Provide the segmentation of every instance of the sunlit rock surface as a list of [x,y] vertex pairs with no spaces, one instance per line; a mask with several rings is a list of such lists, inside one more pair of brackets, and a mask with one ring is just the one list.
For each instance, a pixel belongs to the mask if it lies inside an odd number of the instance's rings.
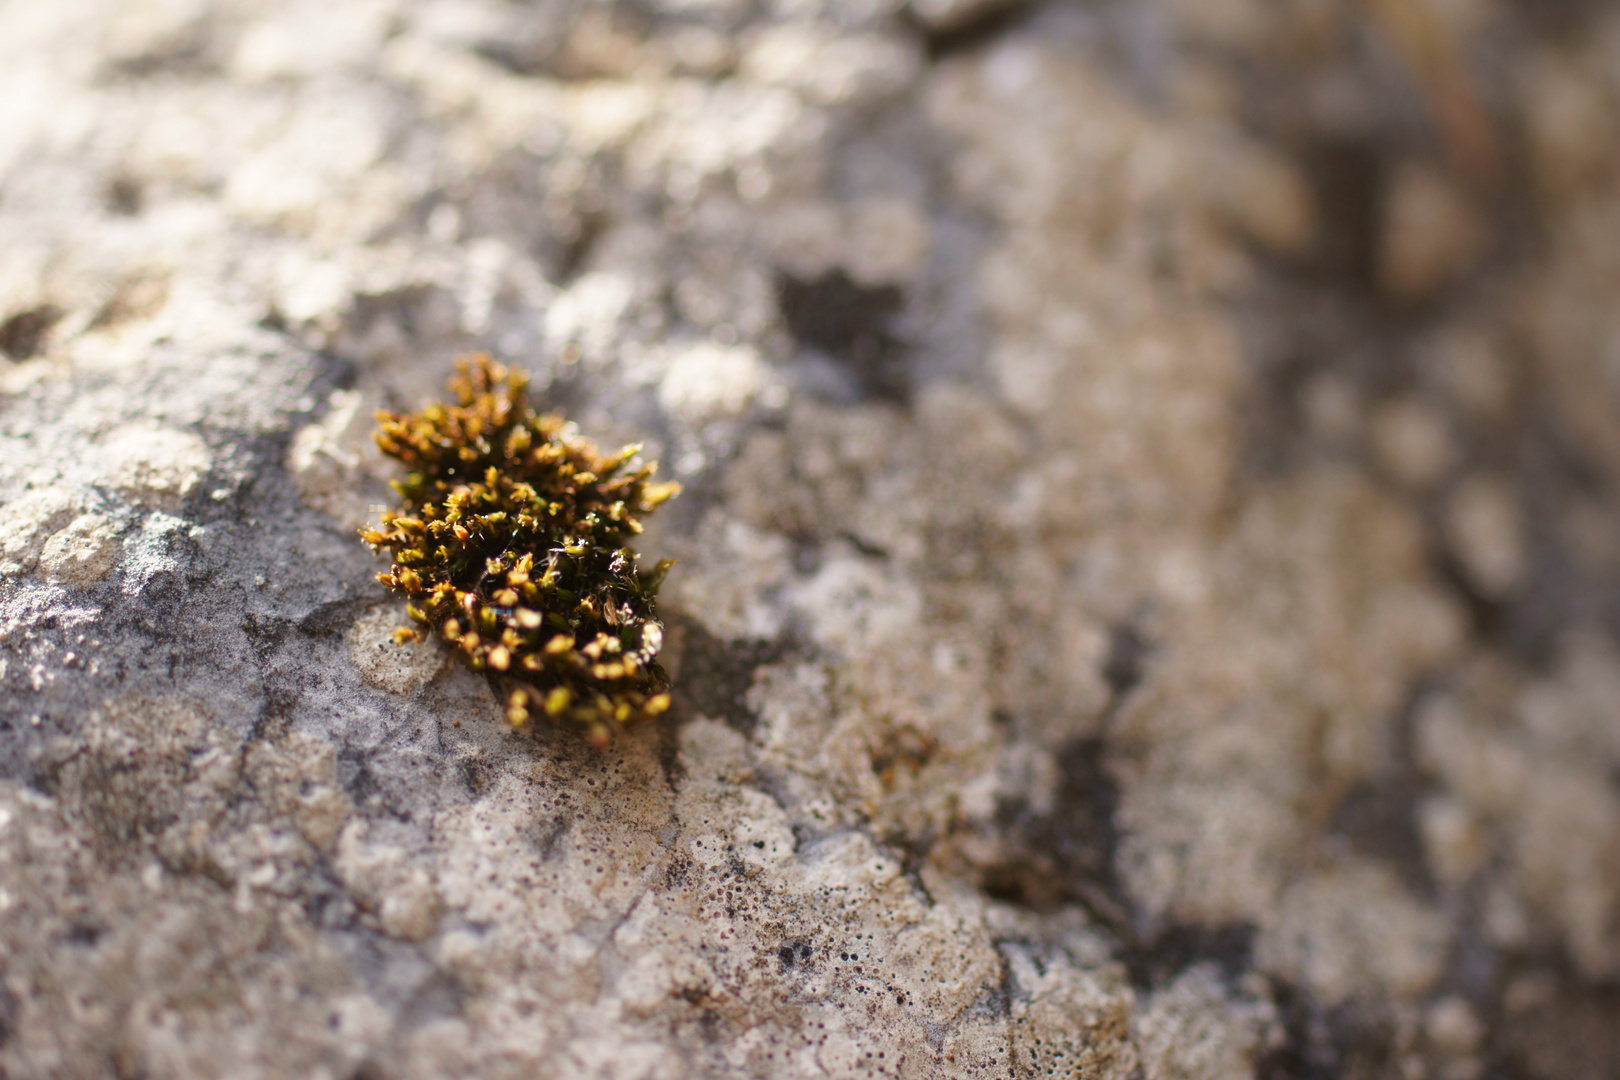
[[[1620,511],[1620,137],[1620,21],[1599,5],[1436,4],[1415,30],[1386,4],[770,2],[9,0],[0,17],[0,1074],[16,1077],[613,1077],[1598,1078],[1620,1071]],[[507,729],[489,686],[435,647],[393,644],[399,613],[354,531],[390,499],[369,415],[422,403],[469,348],[528,366],[541,396],[604,441],[639,440],[687,490],[652,522],[641,549],[680,560],[663,593],[676,702],[668,720],[600,753],[569,732]]]

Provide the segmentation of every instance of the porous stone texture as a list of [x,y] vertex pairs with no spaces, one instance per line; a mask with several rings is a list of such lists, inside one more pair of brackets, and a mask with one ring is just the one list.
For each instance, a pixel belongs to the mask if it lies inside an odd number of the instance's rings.
[[[0,1067],[4,1077],[818,1077],[1355,1078],[1585,1080],[1620,1072],[1620,360],[1619,18],[1604,5],[829,0],[322,0],[13,0],[0,4]],[[482,348],[531,370],[538,396],[605,442],[639,440],[687,490],[651,522],[640,549],[679,560],[663,591],[672,713],[601,752],[570,731],[508,728],[489,685],[434,644],[393,644],[402,617],[355,532],[391,498],[369,417],[436,395],[457,351]]]

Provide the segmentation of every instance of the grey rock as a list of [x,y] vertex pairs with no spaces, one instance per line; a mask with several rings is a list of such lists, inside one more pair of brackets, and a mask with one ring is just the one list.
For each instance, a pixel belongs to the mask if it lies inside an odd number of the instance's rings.
[[[1613,97],[1598,44],[1551,71],[1528,34],[1500,47],[1525,74],[1487,73],[1526,115],[1547,250],[1478,271],[1505,304],[1461,292],[1459,263],[1424,286],[1438,313],[1420,332],[1390,317],[1334,239],[1343,213],[1287,126],[1340,140],[1348,117],[1414,114],[1355,47],[1309,72],[1273,127],[1209,57],[1282,64],[1333,46],[1322,4],[1256,20],[1249,4],[1053,5],[959,36],[981,8],[869,2],[584,4],[427,1],[76,3],[0,5],[0,1029],[0,1074],[19,1077],[1004,1076],[1271,1078],[1298,1075],[1610,1075],[1599,1017],[1620,964],[1617,516],[1613,501],[1612,259],[1583,237],[1620,221],[1615,145],[1569,135]],[[508,728],[489,686],[434,644],[394,645],[400,612],[355,532],[390,499],[369,416],[436,395],[456,352],[478,347],[530,368],[539,395],[603,441],[641,441],[688,490],[649,524],[642,551],[679,560],[663,599],[676,700],[670,719],[599,752],[568,731]],[[1501,341],[1512,318],[1531,364],[1515,376]],[[1544,389],[1545,415],[1515,401],[1514,378]]]

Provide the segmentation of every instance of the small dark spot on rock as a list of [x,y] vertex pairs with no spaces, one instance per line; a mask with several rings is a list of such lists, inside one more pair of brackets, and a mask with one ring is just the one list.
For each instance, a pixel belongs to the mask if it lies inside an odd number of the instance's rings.
[[364,750],[350,746],[339,750],[337,774],[339,783],[356,805],[362,805],[381,793],[381,786],[369,768]]
[[21,1009],[21,1004],[17,997],[8,990],[0,980],[0,1047],[4,1046],[16,1031]]
[[293,717],[301,700],[299,692],[294,688],[283,686],[268,686],[259,713],[251,730],[251,739],[272,741],[284,735],[291,725]]
[[105,204],[110,213],[120,216],[133,216],[140,213],[144,205],[144,192],[139,182],[129,176],[120,176],[113,179],[107,186],[105,194]]
[[1111,633],[1108,653],[1103,666],[1102,673],[1116,698],[1122,698],[1140,684],[1145,673],[1146,663],[1153,649],[1135,625],[1128,622],[1115,627]]
[[1338,1080],[1345,1077],[1391,1076],[1394,1067],[1392,1037],[1387,1021],[1369,1013],[1360,1004],[1329,1007],[1314,999],[1306,990],[1285,981],[1272,980],[1272,994],[1283,1028],[1283,1039],[1255,1062],[1255,1080]]
[[69,944],[84,947],[92,947],[96,945],[103,933],[103,928],[89,922],[81,921],[73,924],[63,936],[63,940]]
[[1152,989],[1171,981],[1184,970],[1200,963],[1213,963],[1228,981],[1235,980],[1249,969],[1255,932],[1253,925],[1233,923],[1208,926],[1193,924],[1173,924],[1152,938],[1129,947],[1124,959],[1133,982],[1139,988]]
[[1119,798],[1118,786],[1106,766],[1107,744],[1100,738],[1083,738],[1067,743],[1058,756],[1061,780],[1051,814],[1034,816],[1023,801],[1008,802],[998,809],[998,819],[1017,854],[983,872],[981,887],[996,899],[1047,910],[1067,901],[1080,901],[1106,921],[1123,925],[1126,906],[1113,864],[1118,841],[1115,819]]
[[15,361],[26,360],[38,353],[48,332],[65,313],[60,309],[48,303],[15,314],[0,322],[0,353]]
[[922,34],[928,59],[935,62],[981,48],[1005,35],[1038,5],[1022,0],[1004,0],[1000,2],[972,6],[968,15],[938,26],[928,26],[915,19],[918,31]]
[[794,939],[783,944],[777,950],[777,957],[785,974],[801,967],[808,967],[813,955],[813,948],[807,939]]
[[695,863],[688,857],[677,853],[668,862],[664,876],[664,884],[667,889],[673,890],[689,883]]
[[678,674],[672,689],[672,714],[683,720],[699,715],[721,720],[742,731],[749,731],[757,720],[745,701],[756,669],[781,657],[786,650],[783,644],[766,640],[727,641],[711,634],[696,621],[677,617],[669,621],[677,624],[681,642]]
[[548,860],[556,857],[560,849],[562,841],[570,831],[573,821],[572,817],[562,816],[548,823],[544,823],[536,828],[532,837],[537,851],[543,859]]
[[1418,821],[1419,806],[1425,793],[1418,779],[1403,773],[1391,777],[1361,784],[1347,792],[1334,810],[1330,824],[1333,833],[1348,839],[1355,850],[1364,855],[1382,860],[1396,870],[1407,887],[1420,896],[1432,895],[1436,885],[1429,869]]
[[854,379],[861,396],[904,402],[911,391],[902,342],[891,332],[890,325],[902,306],[903,294],[896,286],[862,287],[839,268],[811,282],[784,275],[779,279],[779,306],[788,330],[799,343],[824,353]]
[[593,249],[610,224],[605,215],[598,212],[586,211],[573,220],[569,220],[567,231],[555,238],[557,249],[552,260],[554,270],[553,279],[562,285],[575,279],[585,267]]
[[482,792],[487,783],[489,771],[487,764],[479,758],[470,756],[461,760],[459,764],[463,781],[469,791],[476,796]]
[[1379,227],[1386,197],[1387,171],[1382,149],[1365,139],[1325,140],[1309,148],[1304,158],[1324,225],[1314,254],[1317,272],[1354,291],[1371,294],[1376,285]]

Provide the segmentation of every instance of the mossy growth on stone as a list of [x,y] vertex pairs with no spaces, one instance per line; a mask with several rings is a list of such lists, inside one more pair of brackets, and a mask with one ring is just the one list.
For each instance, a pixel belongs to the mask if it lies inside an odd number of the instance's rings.
[[380,528],[362,530],[364,541],[392,554],[394,566],[377,580],[407,597],[407,615],[417,625],[395,632],[400,642],[437,633],[475,670],[488,672],[505,697],[507,719],[517,728],[537,713],[581,726],[594,743],[607,746],[618,732],[661,714],[669,707],[668,679],[656,660],[664,635],[653,604],[669,560],[643,572],[626,541],[641,530],[640,518],[680,491],[677,483],[654,483],[655,464],[637,464],[637,444],[605,456],[558,413],[536,414],[527,400],[527,376],[479,355],[461,359],[448,385],[454,400],[407,414],[378,412],[378,446],[409,470],[394,486],[404,505],[383,515]]

